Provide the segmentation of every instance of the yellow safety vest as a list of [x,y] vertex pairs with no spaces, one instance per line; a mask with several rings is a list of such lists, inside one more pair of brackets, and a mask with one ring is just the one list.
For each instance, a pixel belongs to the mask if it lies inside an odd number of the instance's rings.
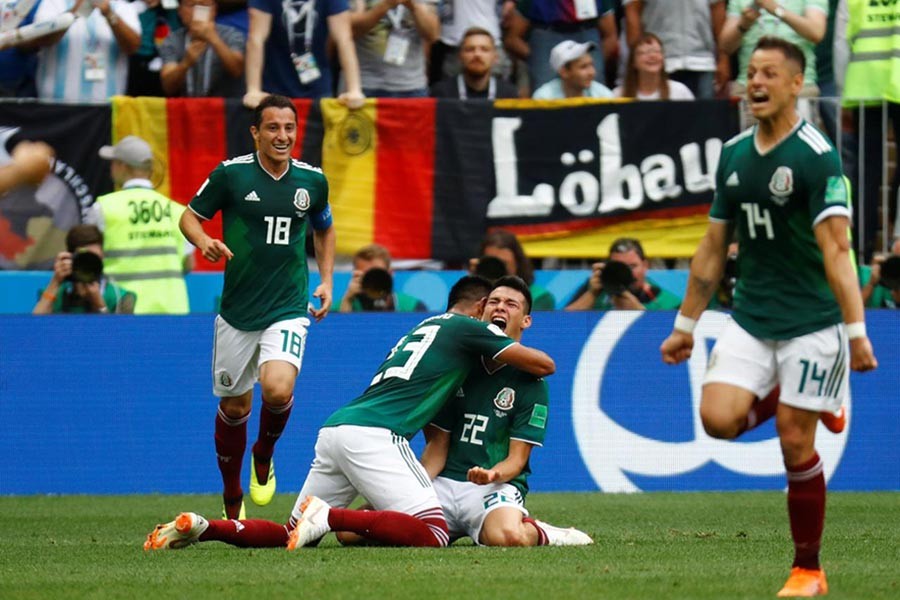
[[850,45],[850,56],[845,78],[844,95],[845,104],[857,104],[859,100],[878,100],[885,99],[892,102],[900,102],[900,0],[848,0],[849,21],[846,34]]
[[135,186],[102,196],[96,200],[102,212],[104,224],[104,271],[118,283],[137,294],[135,314],[185,314],[189,312],[188,296],[183,274],[183,255],[185,240],[177,225],[186,207],[149,188]]

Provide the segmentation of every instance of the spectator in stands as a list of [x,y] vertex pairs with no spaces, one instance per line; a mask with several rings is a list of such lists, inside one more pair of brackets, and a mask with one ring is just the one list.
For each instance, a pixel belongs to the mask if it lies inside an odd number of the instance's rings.
[[0,166],[0,194],[4,194],[16,186],[25,184],[38,186],[49,173],[54,155],[54,150],[44,142],[21,141],[15,146],[11,154],[11,162]]
[[434,0],[353,0],[351,22],[360,68],[361,83],[364,95],[372,97],[424,97],[428,95],[426,64],[426,49],[438,39],[440,28]]
[[611,0],[519,0],[515,11],[509,20],[509,25],[504,35],[504,45],[509,53],[528,62],[531,89],[535,90],[554,79],[558,70],[556,66],[548,67],[548,59],[552,62],[552,51],[565,41],[573,41],[583,45],[589,43],[602,49],[603,60],[595,71],[594,77],[598,82],[605,83],[615,75],[619,52],[613,4]]
[[[460,49],[465,32],[472,28],[478,28],[488,31],[496,45],[501,39],[501,20],[512,11],[514,2],[507,0],[501,3],[496,0],[443,0],[439,5],[440,21],[440,38],[431,48],[430,56],[429,79],[432,85],[445,79],[453,79],[462,71]],[[501,5],[501,14],[498,16],[498,5]]]
[[[170,32],[181,28],[178,12],[175,8],[165,8],[160,0],[134,0],[138,6],[143,5],[144,9],[139,15],[141,27],[141,37],[139,49],[129,57],[126,93],[130,96],[149,96],[158,97],[164,95],[161,83],[161,69],[163,65],[158,45]],[[166,6],[172,6],[167,1]]]
[[[528,284],[532,297],[532,310],[555,310],[555,300],[550,292],[534,283],[535,276],[532,264],[514,233],[504,230],[495,230],[485,235],[481,242],[479,257],[494,257],[502,261],[506,265],[506,274],[518,276]],[[470,259],[469,268],[470,272],[475,273],[479,258]]]
[[[17,43],[0,50],[0,97],[37,97],[35,78],[37,59],[34,49],[25,44]],[[4,30],[10,30],[32,24],[38,6],[36,2],[25,15],[17,14],[13,11],[3,11],[0,15],[0,24]]]
[[[121,0],[86,0],[75,5],[83,11],[89,10],[88,15],[76,19],[66,30],[44,36],[35,41],[35,46],[42,48],[38,54],[37,82],[38,96],[43,99],[85,102],[90,101],[107,101],[111,96],[125,94],[129,56],[138,50],[141,40],[141,27],[136,4]],[[70,8],[68,0],[41,0],[35,16],[35,22],[50,20]]]
[[393,312],[413,312],[426,310],[424,303],[419,299],[395,290],[391,267],[391,256],[387,248],[378,244],[370,244],[358,250],[353,256],[353,273],[347,289],[340,303],[339,311],[343,313],[370,311]]
[[148,143],[137,136],[126,136],[113,146],[103,146],[99,151],[99,158],[110,161],[110,172],[117,191],[99,197],[91,208],[86,220],[95,224],[105,234],[104,249],[107,273],[136,293],[138,298],[135,314],[185,314],[189,312],[188,297],[184,274],[193,267],[193,246],[186,241],[178,225],[185,208],[182,204],[168,198],[153,189],[153,153]]
[[669,78],[665,68],[665,62],[666,58],[661,40],[652,33],[646,32],[639,38],[629,54],[625,76],[624,84],[615,88],[614,92],[616,96],[641,100],[693,100],[694,96],[690,89],[683,83]]
[[[833,144],[837,144],[837,135],[838,117],[840,113],[840,100],[835,77],[834,48],[836,12],[839,0],[828,0],[828,12],[825,37],[815,48],[816,67],[817,71],[817,84],[820,90],[819,115],[823,128],[830,138]],[[842,160],[845,165],[850,159],[842,150]]]
[[514,85],[492,73],[497,63],[498,55],[494,39],[490,32],[478,27],[471,27],[464,33],[459,48],[459,60],[463,71],[454,77],[441,80],[432,86],[430,92],[433,97],[471,99],[479,98],[491,100],[498,98],[517,98],[518,93]]
[[103,274],[103,235],[96,226],[84,224],[73,227],[66,236],[67,251],[61,252],[57,255],[54,265],[54,272],[50,282],[33,309],[33,314],[82,313],[110,313],[129,314],[133,312],[136,298],[135,294],[120,287]]
[[665,70],[670,81],[680,82],[688,87],[695,98],[708,99],[725,92],[730,76],[730,60],[727,53],[718,51],[716,41],[726,19],[726,0],[682,0],[677,10],[673,10],[672,0],[624,0],[626,38],[629,49],[634,49],[645,32],[655,33],[666,51]]
[[665,310],[678,308],[681,300],[672,293],[663,289],[646,276],[650,265],[638,240],[629,238],[621,238],[614,241],[610,248],[608,261],[593,264],[591,277],[575,294],[574,299],[566,306],[564,310]]
[[294,98],[318,98],[331,96],[333,92],[332,76],[326,44],[329,37],[336,47],[347,90],[338,98],[350,108],[360,108],[365,101],[360,84],[359,66],[353,40],[348,0],[294,0],[288,4],[277,0],[249,0],[249,29],[246,51],[246,92],[243,100],[246,107],[255,108],[264,97],[271,93]]
[[861,293],[863,301],[867,308],[890,308],[895,309],[900,307],[900,239],[893,244],[891,255],[878,255],[874,257],[871,265],[867,267],[861,267],[859,275],[861,284]]
[[818,97],[820,92],[817,84],[814,48],[823,38],[826,32],[827,0],[731,0],[728,6],[728,14],[719,38],[720,49],[729,54],[738,53],[738,76],[730,95],[743,98],[746,94],[746,76],[749,59],[759,39],[764,36],[775,36],[794,43],[803,51],[806,61],[803,86],[799,97]]
[[248,9],[248,0],[216,0],[217,10],[216,22],[219,24],[227,25],[238,30],[247,38],[249,24]]
[[595,80],[595,70],[594,61],[591,53],[597,46],[592,42],[580,43],[568,40],[559,43],[551,50],[549,63],[558,74],[558,78],[550,80],[535,91],[533,95],[534,99],[555,99],[585,97],[600,98],[608,98],[613,97],[612,92],[604,85]]
[[213,0],[181,0],[178,15],[184,27],[170,32],[161,45],[160,52],[163,63],[161,74],[162,88],[166,96],[211,97],[241,97],[244,92],[243,78],[245,37],[240,31],[230,26],[216,22],[217,6]]

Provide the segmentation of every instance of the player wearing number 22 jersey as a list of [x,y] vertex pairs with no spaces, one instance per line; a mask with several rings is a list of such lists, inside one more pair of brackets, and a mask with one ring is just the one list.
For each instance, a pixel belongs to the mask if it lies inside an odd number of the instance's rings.
[[[550,356],[516,342],[495,325],[478,320],[492,286],[480,277],[466,276],[451,288],[447,313],[423,320],[394,345],[364,393],[330,416],[320,430],[315,449],[315,457],[287,525],[263,521],[207,521],[192,513],[185,513],[171,523],[158,526],[144,546],[152,549],[176,547],[197,541],[218,540],[244,546],[288,546],[289,550],[312,544],[330,531],[350,531],[376,542],[391,545],[442,547],[449,542],[446,522],[430,478],[410,448],[407,440],[432,420],[444,404],[452,398],[470,371],[479,366],[482,356],[517,367],[536,376],[550,375],[556,368]],[[347,506],[359,495],[365,497],[375,510],[347,510]]]

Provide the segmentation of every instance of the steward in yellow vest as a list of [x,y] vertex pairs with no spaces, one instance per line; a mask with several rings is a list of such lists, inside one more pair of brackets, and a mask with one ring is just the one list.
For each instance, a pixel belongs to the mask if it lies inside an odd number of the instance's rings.
[[192,266],[192,247],[186,242],[177,225],[186,207],[154,191],[151,181],[153,157],[151,148],[145,141],[135,136],[127,136],[114,146],[103,146],[99,152],[100,157],[111,161],[111,174],[118,191],[99,197],[94,205],[93,219],[104,234],[104,271],[138,295],[134,314],[185,314],[190,311],[184,275]]
[[891,102],[900,102],[900,0],[847,0],[847,21],[846,36],[850,51],[844,84],[844,104],[855,104],[854,100],[887,100]]

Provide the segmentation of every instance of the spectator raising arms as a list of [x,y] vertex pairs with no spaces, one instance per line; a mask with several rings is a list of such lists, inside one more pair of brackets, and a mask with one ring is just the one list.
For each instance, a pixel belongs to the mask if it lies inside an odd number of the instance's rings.
[[669,79],[665,69],[665,55],[661,40],[655,35],[649,32],[642,34],[629,55],[624,84],[615,88],[614,92],[616,96],[641,100],[693,100],[694,96],[690,89],[683,83]]

